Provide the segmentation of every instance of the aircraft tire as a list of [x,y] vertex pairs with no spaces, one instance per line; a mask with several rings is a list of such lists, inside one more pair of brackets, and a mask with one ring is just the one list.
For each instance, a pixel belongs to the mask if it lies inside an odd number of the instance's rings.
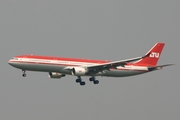
[[76,79],[76,83],[81,83],[81,79]]
[[81,84],[79,85],[84,86],[85,84],[85,82],[83,81],[79,83]]
[[95,79],[94,84],[99,84],[99,82],[100,81],[96,80]]
[[26,76],[25,72],[24,74],[22,74],[23,77],[27,77]]
[[91,82],[95,80],[93,78],[89,78],[90,83]]

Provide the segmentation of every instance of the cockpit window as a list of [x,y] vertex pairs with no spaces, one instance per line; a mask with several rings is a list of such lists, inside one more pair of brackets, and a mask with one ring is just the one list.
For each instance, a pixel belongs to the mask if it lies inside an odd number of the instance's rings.
[[13,58],[13,60],[18,60],[18,58]]

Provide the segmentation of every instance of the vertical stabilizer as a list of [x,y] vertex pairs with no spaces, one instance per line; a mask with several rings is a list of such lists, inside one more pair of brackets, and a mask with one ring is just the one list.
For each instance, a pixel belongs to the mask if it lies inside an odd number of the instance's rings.
[[145,65],[152,66],[156,66],[157,63],[159,59],[165,44],[166,43],[156,43],[146,54],[147,57],[144,58],[139,61],[138,61],[134,64],[139,65]]

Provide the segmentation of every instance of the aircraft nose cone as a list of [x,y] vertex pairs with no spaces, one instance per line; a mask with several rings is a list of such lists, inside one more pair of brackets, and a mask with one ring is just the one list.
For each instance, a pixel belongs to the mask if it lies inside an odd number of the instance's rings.
[[8,62],[9,65],[13,65],[13,63],[10,59]]
[[14,67],[18,67],[18,63],[15,61],[10,59],[8,62],[8,64]]

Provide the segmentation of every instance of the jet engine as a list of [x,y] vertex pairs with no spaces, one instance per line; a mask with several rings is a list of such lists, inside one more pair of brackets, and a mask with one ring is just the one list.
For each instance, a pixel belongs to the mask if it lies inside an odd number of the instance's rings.
[[60,78],[65,76],[66,75],[56,72],[49,72],[49,75],[47,75],[51,78]]
[[88,71],[84,68],[80,67],[74,67],[71,72],[73,76],[74,75],[77,76],[82,76],[86,74],[87,72]]

